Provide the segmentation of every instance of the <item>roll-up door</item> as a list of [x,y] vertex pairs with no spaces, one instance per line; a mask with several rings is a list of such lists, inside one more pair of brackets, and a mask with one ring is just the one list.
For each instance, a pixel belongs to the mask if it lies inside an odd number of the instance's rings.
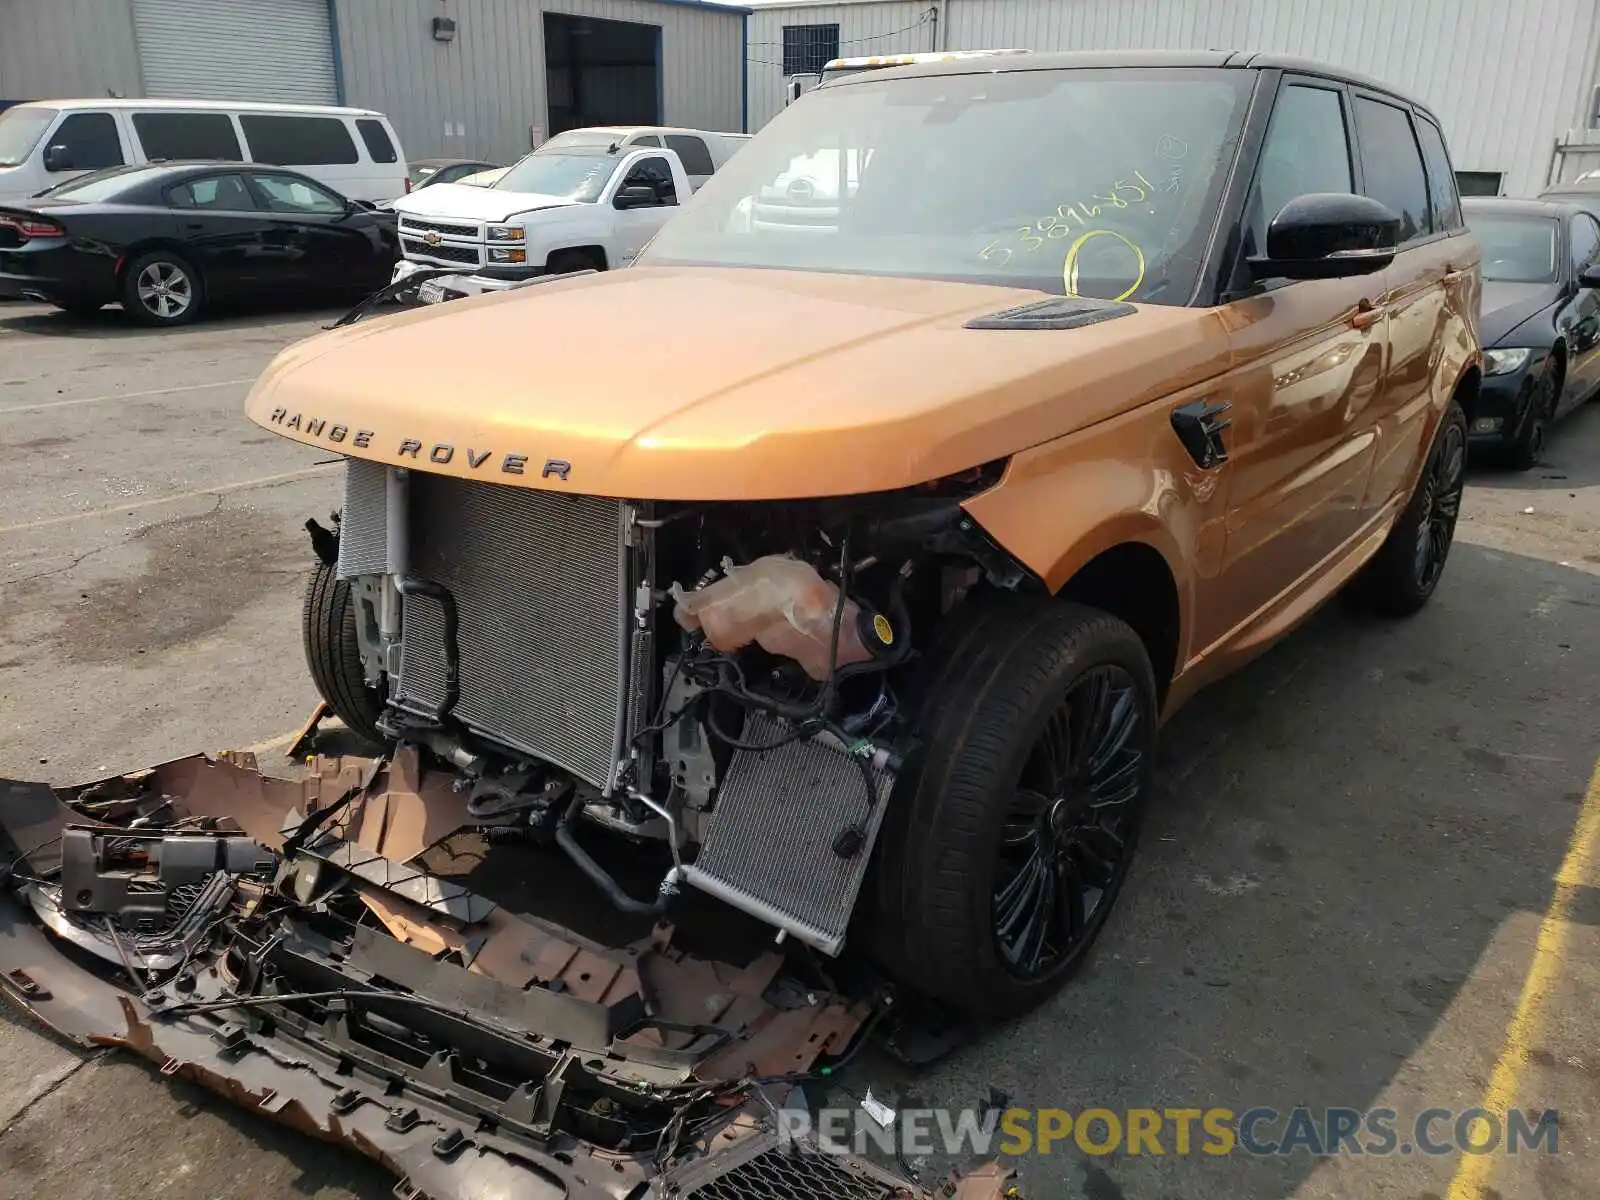
[[335,104],[338,98],[333,40],[327,0],[133,0],[135,28],[147,94],[157,98],[244,100],[290,103]]

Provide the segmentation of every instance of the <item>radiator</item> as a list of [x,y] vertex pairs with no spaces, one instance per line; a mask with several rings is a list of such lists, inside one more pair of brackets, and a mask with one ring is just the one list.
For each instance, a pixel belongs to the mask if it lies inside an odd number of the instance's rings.
[[[449,714],[469,729],[511,749],[553,764],[600,788],[611,782],[621,728],[628,715],[629,598],[624,540],[627,505],[615,500],[523,489],[411,471],[409,487],[409,576],[446,588],[456,607],[459,696]],[[391,703],[418,716],[434,716],[447,699],[444,612],[437,598],[411,593],[403,600],[400,675],[392,684]],[[340,573],[383,569],[383,467],[351,459],[341,524]]]
[[[699,854],[684,874],[690,884],[783,930],[830,955],[840,951],[894,782],[891,772],[870,767],[865,774],[860,763],[829,743],[800,739],[766,751],[736,751],[721,785]],[[740,740],[758,745],[774,744],[790,727],[762,713],[748,717]],[[843,858],[835,848],[841,836],[853,830],[860,835],[856,854]]]

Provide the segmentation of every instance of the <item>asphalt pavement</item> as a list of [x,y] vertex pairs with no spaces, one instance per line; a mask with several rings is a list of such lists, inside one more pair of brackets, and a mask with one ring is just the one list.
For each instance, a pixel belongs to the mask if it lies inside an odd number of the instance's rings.
[[[1128,893],[1080,978],[1040,1013],[984,1033],[921,1073],[869,1053],[843,1083],[905,1107],[979,1105],[997,1089],[1016,1107],[1053,1109],[1394,1108],[1402,1124],[1425,1109],[1558,1109],[1559,1151],[1509,1158],[1415,1153],[1336,1155],[1187,1152],[1087,1154],[1070,1138],[1022,1162],[1024,1192],[1035,1200],[1232,1200],[1237,1197],[1553,1198],[1600,1194],[1594,1106],[1600,1098],[1600,906],[1593,776],[1600,739],[1600,402],[1556,427],[1544,463],[1528,474],[1475,469],[1447,574],[1431,606],[1409,622],[1374,621],[1334,604],[1242,673],[1201,695],[1166,730],[1159,787]],[[78,783],[198,751],[281,746],[316,701],[299,655],[299,602],[310,550],[302,525],[338,504],[337,469],[321,455],[258,430],[240,415],[247,386],[278,349],[332,319],[328,311],[244,315],[171,332],[134,329],[113,309],[88,322],[14,303],[0,308],[0,776]],[[158,1076],[130,1055],[78,1052],[7,1016],[0,1028],[0,1195],[45,1199],[388,1196],[393,1180],[376,1167]]]

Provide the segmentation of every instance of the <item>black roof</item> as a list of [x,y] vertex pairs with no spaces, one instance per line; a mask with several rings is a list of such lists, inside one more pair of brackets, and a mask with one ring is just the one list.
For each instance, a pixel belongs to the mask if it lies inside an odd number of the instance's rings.
[[1553,200],[1501,197],[1466,197],[1461,200],[1464,213],[1489,213],[1513,216],[1538,217],[1554,219],[1575,214],[1582,211],[1578,206]]
[[1108,50],[1104,51],[1071,51],[1002,55],[922,63],[867,72],[841,78],[829,87],[857,85],[877,78],[1012,72],[1018,71],[1108,68],[1191,68],[1277,70],[1321,77],[1388,94],[1412,105],[1438,120],[1426,105],[1396,87],[1332,64],[1300,57],[1236,50]]

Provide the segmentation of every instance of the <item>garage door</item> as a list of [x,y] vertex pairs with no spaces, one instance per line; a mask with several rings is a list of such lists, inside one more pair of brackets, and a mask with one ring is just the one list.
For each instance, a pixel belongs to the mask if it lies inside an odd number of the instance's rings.
[[161,98],[239,100],[331,104],[338,102],[328,0],[236,0],[199,4],[191,0],[134,0],[135,27],[147,95]]

